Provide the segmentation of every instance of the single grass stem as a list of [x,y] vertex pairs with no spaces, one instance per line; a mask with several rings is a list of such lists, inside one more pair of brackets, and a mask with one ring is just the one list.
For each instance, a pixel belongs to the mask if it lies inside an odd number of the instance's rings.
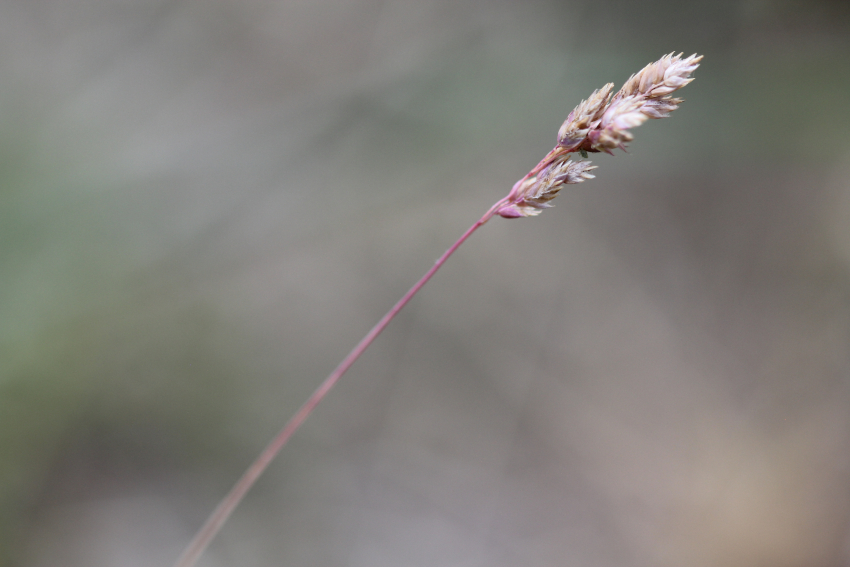
[[213,512],[176,562],[175,567],[193,567],[201,555],[237,506],[276,456],[325,396],[402,309],[432,277],[455,251],[479,228],[496,214],[497,209],[504,204],[504,199],[497,203],[462,235],[435,263],[425,274],[382,318],[364,337],[312,394],[267,446],[247,470]]
[[635,74],[614,94],[612,82],[597,90],[575,107],[559,130],[556,145],[537,166],[516,183],[507,196],[496,203],[447,250],[426,273],[383,317],[314,392],[264,450],[217,507],[176,563],[174,567],[192,567],[239,503],[282,448],[337,382],[401,310],[469,236],[496,214],[505,218],[531,217],[552,206],[551,202],[565,185],[580,183],[595,177],[591,172],[597,168],[588,161],[573,161],[569,155],[577,153],[585,159],[590,152],[612,154],[615,149],[624,149],[633,138],[630,130],[650,119],[665,118],[684,101],[670,95],[693,81],[691,75],[703,58],[695,54],[685,58],[671,53],[651,63]]

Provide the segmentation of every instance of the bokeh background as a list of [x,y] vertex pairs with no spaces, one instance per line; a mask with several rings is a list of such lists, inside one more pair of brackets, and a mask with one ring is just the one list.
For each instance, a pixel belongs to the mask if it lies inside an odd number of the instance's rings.
[[239,508],[202,561],[202,566],[639,566],[810,567],[850,565],[850,51],[850,5],[844,0],[579,1],[367,0],[1,0],[0,16],[0,565],[20,567],[169,566],[212,508],[283,423],[365,332],[459,235],[551,149],[561,122],[580,100],[609,80],[619,85],[642,66],[671,51],[706,54],[676,114],[640,127],[628,154],[595,157],[597,179],[562,192],[553,209],[532,220],[493,220],[467,242],[322,404]]

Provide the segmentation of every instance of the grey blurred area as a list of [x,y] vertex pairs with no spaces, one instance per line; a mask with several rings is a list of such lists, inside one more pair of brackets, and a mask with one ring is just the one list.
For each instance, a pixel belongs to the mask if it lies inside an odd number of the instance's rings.
[[591,1],[353,0],[0,0],[0,567],[125,567],[170,565],[222,496],[299,405],[365,333],[454,240],[547,153],[568,111],[606,81],[619,85],[644,65],[671,51],[706,55],[674,116],[640,126],[628,154],[592,156],[598,178],[563,192],[554,208],[533,219],[491,221],[469,240],[330,394],[241,505],[200,563],[205,566],[486,566],[829,567],[850,565],[850,7],[845,0]]

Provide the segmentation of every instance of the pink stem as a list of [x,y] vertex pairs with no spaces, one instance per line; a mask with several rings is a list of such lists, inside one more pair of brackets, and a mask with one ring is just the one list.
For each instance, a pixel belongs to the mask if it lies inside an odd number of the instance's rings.
[[192,567],[221,528],[232,512],[282,448],[331,389],[400,311],[429,280],[470,235],[489,220],[507,199],[503,199],[497,203],[462,235],[435,263],[417,283],[392,307],[313,393],[268,445],[247,470],[217,507],[177,561],[174,567]]

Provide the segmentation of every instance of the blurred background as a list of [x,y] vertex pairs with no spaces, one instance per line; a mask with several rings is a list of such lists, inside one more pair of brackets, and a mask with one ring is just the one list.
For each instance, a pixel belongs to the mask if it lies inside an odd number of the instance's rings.
[[810,567],[850,565],[850,6],[845,0],[579,1],[388,0],[1,0],[0,10],[0,566],[169,566],[242,471],[342,357],[455,239],[551,149],[561,122],[578,102],[609,80],[620,86],[632,73],[670,51],[706,54],[676,114],[640,127],[628,154],[595,155],[597,179],[564,191],[553,209],[529,221],[495,219],[472,237],[338,385],[238,509],[200,564],[207,566],[639,566]]

